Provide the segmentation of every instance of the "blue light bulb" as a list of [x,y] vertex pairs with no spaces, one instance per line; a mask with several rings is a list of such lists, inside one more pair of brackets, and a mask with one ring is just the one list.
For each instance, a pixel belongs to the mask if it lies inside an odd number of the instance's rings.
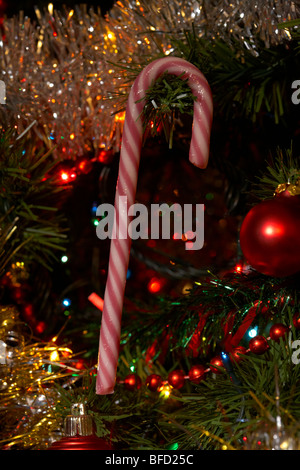
[[63,306],[68,307],[72,304],[71,303],[70,299],[66,298],[62,301]]

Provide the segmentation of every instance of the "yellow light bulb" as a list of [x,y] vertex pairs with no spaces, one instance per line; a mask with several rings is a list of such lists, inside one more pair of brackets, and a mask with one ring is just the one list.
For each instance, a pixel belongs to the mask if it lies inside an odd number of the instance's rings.
[[51,352],[50,356],[50,360],[53,362],[57,362],[59,359],[59,355],[57,350],[55,350]]
[[169,397],[171,393],[171,388],[168,384],[164,384],[157,390],[159,391],[161,396],[164,398],[169,398]]

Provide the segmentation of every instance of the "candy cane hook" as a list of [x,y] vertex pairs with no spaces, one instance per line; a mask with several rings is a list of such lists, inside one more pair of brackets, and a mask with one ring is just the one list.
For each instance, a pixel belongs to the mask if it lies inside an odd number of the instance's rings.
[[[120,197],[126,196],[128,208],[134,204],[143,136],[143,127],[141,116],[144,104],[140,100],[144,98],[147,90],[157,78],[166,72],[188,80],[188,84],[195,98],[192,134],[189,155],[189,161],[199,168],[206,168],[209,157],[209,148],[213,109],[212,95],[208,82],[204,76],[195,66],[183,59],[174,57],[167,57],[155,60],[143,69],[134,82],[128,98],[121,147],[118,179],[115,197],[115,223],[113,231],[116,235],[127,230],[129,221],[128,212],[120,203]],[[103,395],[113,393],[115,383],[119,352],[122,310],[131,243],[131,239],[127,231],[124,237],[111,239],[109,263],[105,293],[99,344],[99,354],[96,387],[96,394]]]

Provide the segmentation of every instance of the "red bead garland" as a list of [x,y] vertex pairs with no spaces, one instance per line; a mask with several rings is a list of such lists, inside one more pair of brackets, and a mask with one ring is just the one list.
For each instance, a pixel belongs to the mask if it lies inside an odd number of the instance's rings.
[[280,338],[283,338],[289,330],[290,329],[283,324],[281,323],[275,323],[270,329],[269,334],[271,339],[277,342],[281,341],[280,340]]
[[299,312],[295,314],[294,313],[293,320],[293,324],[296,329],[300,329],[300,314]]
[[205,377],[206,373],[206,369],[204,366],[200,365],[193,365],[189,372],[189,377],[190,381],[196,384],[199,384]]
[[134,374],[131,374],[127,375],[124,381],[124,384],[127,389],[131,391],[137,390],[141,388],[142,383],[141,379],[138,375],[133,373]]
[[152,374],[146,378],[146,386],[147,386],[149,390],[154,392],[158,390],[158,389],[162,383],[162,377],[157,374]]
[[210,368],[211,372],[215,373],[216,374],[221,374],[222,372],[223,371],[219,369],[222,368],[224,369],[223,361],[222,361],[221,357],[218,356],[213,358],[210,361]]
[[[183,370],[173,370],[168,376],[168,380],[164,381],[160,375],[156,374],[152,374],[147,377],[145,384],[149,390],[153,392],[160,391],[161,386],[168,383],[173,389],[179,389],[183,387],[187,378],[194,384],[198,384],[205,379],[209,371],[215,374],[221,374],[225,368],[221,356],[216,356],[210,360],[209,366],[206,367],[202,365],[193,365],[186,376]],[[257,335],[249,341],[249,348],[247,349],[242,346],[238,346],[230,351],[230,359],[234,362],[239,363],[248,352],[258,355],[264,354],[269,348],[269,339],[273,340],[277,342],[288,333],[291,327],[288,327],[281,323],[275,323],[270,329],[269,335],[268,339],[261,335]],[[139,376],[135,374],[129,374],[122,383],[123,383],[128,390],[137,390],[141,387],[142,382]],[[300,312],[293,315],[293,324],[296,329],[300,329]]]
[[169,374],[168,377],[168,381],[171,386],[176,389],[178,389],[182,388],[185,382],[185,376],[184,371],[180,370],[175,370]]
[[233,361],[237,363],[238,363],[243,360],[243,354],[244,356],[247,352],[246,348],[242,346],[239,346],[237,347],[231,351],[230,356]]

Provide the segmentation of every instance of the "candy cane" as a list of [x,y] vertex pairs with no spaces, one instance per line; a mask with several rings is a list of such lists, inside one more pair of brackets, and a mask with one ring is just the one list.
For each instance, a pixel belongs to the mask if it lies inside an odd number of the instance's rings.
[[115,219],[113,231],[115,235],[123,233],[120,238],[113,237],[111,242],[108,273],[105,291],[99,345],[99,355],[96,386],[96,394],[103,395],[113,393],[114,389],[119,353],[121,326],[121,321],[126,280],[130,252],[131,240],[127,230],[129,221],[128,212],[120,202],[125,195],[128,207],[134,204],[143,135],[143,126],[141,116],[144,105],[140,100],[145,97],[146,91],[160,75],[166,72],[188,80],[189,87],[195,97],[192,135],[189,154],[189,160],[196,166],[200,168],[206,168],[209,157],[209,147],[213,108],[211,90],[205,77],[195,66],[181,58],[166,57],[154,61],[144,68],[135,81],[129,94],[123,132],[119,168],[119,173],[115,197]]

